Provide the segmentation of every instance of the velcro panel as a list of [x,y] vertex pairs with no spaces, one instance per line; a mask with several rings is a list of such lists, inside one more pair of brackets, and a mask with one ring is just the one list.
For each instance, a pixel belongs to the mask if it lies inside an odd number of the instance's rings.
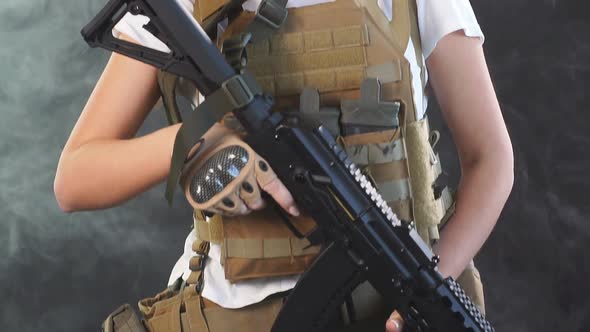
[[429,129],[427,117],[422,120],[410,123],[406,127],[406,141],[410,174],[412,181],[412,194],[414,201],[414,206],[415,220],[418,232],[423,239],[428,243],[435,239],[429,237],[435,232],[430,230],[432,226],[438,226],[444,214],[440,207],[440,203],[435,200],[433,189],[433,184],[435,179],[432,166],[432,148],[429,142]]

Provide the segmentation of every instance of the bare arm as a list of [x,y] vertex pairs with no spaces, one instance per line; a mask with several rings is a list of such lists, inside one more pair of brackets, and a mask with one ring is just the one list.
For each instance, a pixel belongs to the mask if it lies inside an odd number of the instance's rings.
[[[513,156],[512,147],[489,74],[482,48],[478,40],[465,36],[461,30],[443,37],[427,60],[431,84],[458,150],[461,167],[461,177],[457,193],[455,213],[441,233],[440,239],[433,249],[440,257],[439,270],[444,277],[450,276],[457,278],[480,249],[492,230],[512,188],[513,180]],[[395,311],[386,325],[387,332],[401,331],[401,316]]]
[[[121,203],[141,193],[165,179],[169,173],[173,144],[180,125],[172,125],[141,137],[133,137],[160,96],[156,78],[158,69],[141,62],[113,53],[93,91],[61,154],[54,182],[54,191],[60,208],[67,212],[107,208]],[[281,182],[276,178],[263,188],[284,208],[294,214],[298,214],[293,198]],[[214,140],[229,131],[218,123],[204,135]],[[257,209],[264,207],[259,202],[255,202],[248,208]],[[121,38],[132,41],[129,37],[122,35]]]
[[107,64],[71,134],[61,154],[54,183],[54,189],[58,203],[64,211],[99,209],[116,205],[129,199],[161,181],[168,173],[172,144],[179,126],[170,126],[141,137],[133,138],[137,131],[159,97],[156,79],[157,69],[135,60],[113,53]]
[[456,212],[442,232],[441,238],[433,250],[441,257],[439,268],[443,275],[457,277],[479,250],[491,232],[508,197],[513,183],[513,156],[512,147],[489,74],[482,47],[477,39],[467,37],[461,32],[456,32],[443,38],[427,61],[432,86],[446,121],[450,129],[459,154],[462,173],[457,193]]

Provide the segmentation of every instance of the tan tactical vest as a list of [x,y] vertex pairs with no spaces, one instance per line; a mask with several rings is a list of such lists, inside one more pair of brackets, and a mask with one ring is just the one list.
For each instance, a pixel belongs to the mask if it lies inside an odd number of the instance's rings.
[[[265,91],[276,97],[276,110],[299,109],[303,112],[318,112],[321,107],[340,108],[340,127],[346,123],[361,126],[378,126],[379,117],[369,112],[381,112],[384,108],[394,116],[386,121],[397,121],[398,126],[389,129],[345,135],[341,132],[339,139],[354,162],[372,178],[380,192],[401,220],[415,221],[420,236],[431,245],[438,239],[440,223],[452,214],[454,205],[449,189],[437,189],[434,184],[441,172],[440,159],[433,149],[438,139],[438,133],[429,129],[427,119],[418,120],[412,94],[410,65],[403,55],[409,40],[414,44],[419,64],[422,58],[414,0],[393,0],[393,19],[390,23],[377,5],[377,0],[338,0],[334,2],[305,7],[289,9],[287,20],[280,30],[267,39],[247,46],[248,63],[246,69],[255,76]],[[198,255],[191,260],[190,268],[194,271],[187,283],[196,283],[203,266],[203,258],[209,242],[221,245],[225,277],[232,282],[262,277],[300,274],[308,268],[319,251],[318,247],[309,247],[307,240],[296,238],[273,210],[268,209],[243,216],[205,218],[200,211],[195,211],[195,227],[198,239],[192,247]],[[171,109],[176,93],[186,95],[193,90],[184,88],[181,80],[162,72],[159,79],[164,102],[169,112],[169,120],[177,119],[177,111]],[[484,309],[483,294],[477,270],[471,265],[459,279],[476,304]],[[223,1],[195,0],[195,17],[201,21],[222,5]],[[253,13],[244,12],[227,27],[223,40],[239,33],[253,17]],[[310,218],[300,217],[294,221],[303,229],[310,229],[315,225]],[[316,88],[318,93],[309,92],[308,87]],[[338,128],[338,123],[325,125]]]

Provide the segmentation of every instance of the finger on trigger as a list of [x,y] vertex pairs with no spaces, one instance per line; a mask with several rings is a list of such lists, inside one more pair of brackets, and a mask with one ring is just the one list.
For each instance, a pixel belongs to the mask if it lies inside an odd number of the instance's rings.
[[387,322],[386,323],[386,331],[389,332],[401,332],[403,327],[403,319],[402,319],[400,314],[396,311],[394,311],[390,316]]
[[295,204],[293,197],[287,189],[279,179],[275,178],[262,187],[262,189],[272,196],[275,201],[285,210],[294,216],[298,216],[299,212]]
[[256,168],[256,174],[257,180],[263,190],[270,194],[277,203],[285,210],[294,216],[299,216],[299,211],[295,205],[293,197],[281,181],[277,177],[272,169],[264,159],[260,157],[257,161],[255,166]]

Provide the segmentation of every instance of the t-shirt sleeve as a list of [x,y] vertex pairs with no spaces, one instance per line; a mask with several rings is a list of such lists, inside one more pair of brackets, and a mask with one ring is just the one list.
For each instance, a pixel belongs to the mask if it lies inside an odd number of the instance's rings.
[[427,58],[432,52],[440,39],[446,35],[455,31],[462,30],[466,36],[480,39],[482,44],[484,41],[484,35],[479,25],[469,0],[416,0],[417,4],[417,13],[424,57]]
[[118,38],[121,33],[125,34],[137,41],[141,45],[150,48],[165,52],[170,52],[170,49],[162,42],[149,32],[142,27],[149,22],[149,18],[142,15],[133,15],[128,13],[113,27],[113,35]]

